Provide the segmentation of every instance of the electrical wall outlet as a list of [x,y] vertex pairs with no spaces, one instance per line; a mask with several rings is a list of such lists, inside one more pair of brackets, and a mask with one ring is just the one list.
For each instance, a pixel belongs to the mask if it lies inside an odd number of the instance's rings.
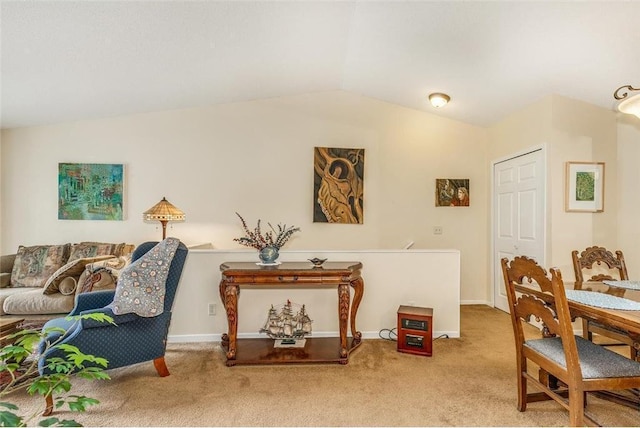
[[434,226],[433,229],[433,234],[435,235],[439,235],[443,234],[443,230],[442,226]]
[[208,314],[209,316],[213,316],[216,315],[216,304],[214,303],[209,303],[208,306]]

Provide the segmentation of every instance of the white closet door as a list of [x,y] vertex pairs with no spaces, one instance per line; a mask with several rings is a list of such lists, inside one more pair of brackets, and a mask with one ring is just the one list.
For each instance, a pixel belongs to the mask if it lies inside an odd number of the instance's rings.
[[509,311],[500,261],[504,256],[510,259],[519,255],[525,255],[534,259],[544,267],[544,258],[545,238],[544,233],[545,203],[545,180],[544,161],[542,149],[534,151],[494,164],[493,212],[494,216],[494,254],[493,258],[494,272],[494,306],[507,312]]

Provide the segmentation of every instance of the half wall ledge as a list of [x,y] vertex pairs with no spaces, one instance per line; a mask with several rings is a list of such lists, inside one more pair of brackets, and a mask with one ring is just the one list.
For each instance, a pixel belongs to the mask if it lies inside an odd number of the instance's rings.
[[[325,258],[331,261],[359,261],[363,263],[362,275],[365,283],[364,294],[357,316],[357,327],[363,334],[363,338],[377,338],[379,330],[395,328],[398,306],[405,305],[433,308],[433,327],[434,337],[445,333],[452,337],[460,337],[460,251],[456,249],[405,249],[399,250],[280,250],[280,261],[306,261],[312,257]],[[228,261],[259,261],[255,250],[223,250],[203,247],[199,244],[190,248],[174,305],[169,337],[172,342],[195,342],[207,338],[214,341],[227,331],[227,322],[223,304],[220,300],[218,288],[221,277],[219,265]],[[313,330],[316,335],[336,336],[339,329],[335,315],[336,308],[335,289],[311,289],[302,287],[298,289],[275,290],[243,289],[238,302],[239,320],[238,333],[245,337],[258,337],[258,331],[264,322],[264,316],[271,304],[278,304],[289,299],[293,302],[306,304],[314,323]],[[215,315],[209,315],[209,303],[215,304],[217,309]]]

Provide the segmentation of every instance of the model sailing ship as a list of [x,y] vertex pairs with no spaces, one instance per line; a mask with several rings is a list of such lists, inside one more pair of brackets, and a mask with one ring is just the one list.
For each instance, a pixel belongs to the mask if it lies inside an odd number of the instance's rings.
[[288,301],[278,309],[272,305],[269,310],[267,319],[263,328],[260,329],[260,333],[265,333],[272,339],[294,340],[303,339],[306,335],[310,335],[312,331],[311,325],[312,321],[306,312],[305,305],[302,305],[299,310],[295,313],[292,307],[292,301]]

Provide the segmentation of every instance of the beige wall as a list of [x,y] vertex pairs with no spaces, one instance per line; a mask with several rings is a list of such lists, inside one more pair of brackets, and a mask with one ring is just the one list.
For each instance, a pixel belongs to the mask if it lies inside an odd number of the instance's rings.
[[[488,162],[487,167],[489,174],[493,174],[493,164],[511,157],[525,153],[533,149],[544,147],[545,161],[549,163],[548,154],[548,136],[551,132],[552,99],[548,97],[523,109],[512,114],[497,124],[489,128]],[[493,219],[488,215],[487,220],[487,242],[488,264],[499,263],[499,260],[494,260],[493,253]],[[487,278],[486,299],[493,302],[493,283],[502,288],[502,278],[494,278],[494,269],[489,269]],[[545,233],[547,240],[547,244],[544,254],[548,256],[551,238],[549,222],[547,221]],[[492,202],[492,189],[489,189],[488,204]],[[549,219],[549,205],[547,201],[547,220]]]
[[[560,267],[565,280],[574,280],[570,251],[579,250],[596,244],[614,249],[619,247],[617,219],[619,215],[618,190],[620,177],[617,165],[619,154],[617,148],[617,121],[615,112],[582,102],[558,96],[550,96],[510,116],[497,125],[489,129],[489,159],[496,160],[532,147],[544,145],[546,149],[547,165],[547,229],[546,265]],[[605,162],[605,208],[603,213],[583,213],[565,212],[565,166],[568,161]],[[628,151],[633,155],[632,148],[628,147]],[[626,146],[632,146],[632,142],[627,142]],[[632,250],[623,248],[625,252]]]
[[[550,257],[547,261],[549,266],[556,266],[560,268],[565,279],[574,280],[571,258],[571,250],[581,250],[589,246],[598,245],[613,249],[617,247],[617,188],[616,117],[614,112],[585,103],[556,96],[553,99],[553,118],[549,168],[551,212],[551,248]],[[605,162],[604,199],[604,213],[585,213],[565,212],[565,164],[568,161]]]
[[[231,240],[242,233],[234,211],[240,212],[252,226],[258,220],[297,225],[303,230],[284,248],[298,250],[399,249],[412,240],[416,249],[459,249],[461,253],[461,301],[487,302],[486,284],[477,279],[486,277],[488,261],[486,253],[487,185],[487,130],[353,94],[338,91],[231,104],[204,108],[162,112],[55,125],[2,131],[1,253],[15,252],[17,246],[90,240],[139,242],[158,239],[162,235],[155,224],[143,223],[141,214],[164,196],[187,213],[187,222],[171,225],[167,233],[189,243],[211,242],[218,249],[240,248]],[[313,146],[365,148],[364,225],[318,224],[312,222]],[[58,162],[124,163],[126,168],[125,220],[121,222],[57,220],[57,166]],[[435,178],[470,178],[471,202],[470,208],[434,207]],[[444,234],[433,235],[433,226],[442,226]],[[393,283],[387,291],[393,294]]]
[[[356,327],[365,338],[378,338],[381,330],[395,327],[397,320],[397,311],[400,305],[405,304],[432,308],[434,313],[433,324],[434,337],[444,334],[460,338],[460,253],[455,250],[371,250],[352,251],[336,250],[325,251],[282,250],[281,259],[288,261],[304,261],[313,257],[327,258],[336,261],[360,260],[363,264],[364,296],[357,312]],[[227,332],[227,317],[220,300],[218,286],[220,275],[218,269],[210,269],[226,261],[247,261],[256,255],[250,250],[210,250],[202,249],[189,252],[174,305],[169,340],[194,342],[207,341],[219,341],[221,334]],[[245,337],[258,337],[257,331],[264,324],[270,305],[282,304],[288,299],[295,303],[306,305],[313,322],[313,337],[338,336],[338,295],[335,287],[241,287],[238,303],[238,333]],[[212,317],[208,313],[208,303],[216,304],[216,314]],[[423,275],[423,271],[430,271],[431,275]]]
[[3,188],[2,184],[3,180],[2,167],[2,134],[0,131],[0,253],[3,254],[5,252],[1,251],[3,248],[3,239],[2,226],[3,222],[2,217],[2,211],[1,207],[5,204],[5,200],[2,197],[2,188]]
[[[640,120],[633,117],[618,117],[611,111],[559,96],[549,96],[514,113],[488,130],[345,92],[337,91],[174,111],[170,111],[40,127],[2,131],[0,158],[0,248],[3,253],[14,252],[18,245],[93,240],[140,242],[161,237],[156,225],[142,222],[142,213],[164,196],[187,213],[187,222],[174,224],[168,233],[188,243],[210,242],[218,249],[240,248],[231,240],[241,234],[234,212],[241,212],[252,225],[257,220],[295,224],[303,229],[285,248],[293,250],[399,249],[412,240],[416,249],[459,249],[461,253],[461,301],[483,303],[492,301],[490,190],[491,162],[544,144],[547,161],[547,266],[559,266],[566,278],[573,279],[569,251],[597,244],[624,250],[632,277],[640,275],[639,225],[640,189]],[[314,146],[366,148],[364,225],[333,225],[312,223],[312,159]],[[93,162],[126,164],[126,218],[123,222],[57,220],[57,162]],[[601,161],[606,163],[605,213],[565,213],[564,208],[564,168],[567,161]],[[436,178],[471,178],[471,208],[434,207],[434,182]],[[442,226],[444,234],[433,235],[433,226]]]
[[548,142],[548,135],[550,134],[552,109],[552,97],[547,97],[518,111],[513,113],[497,124],[489,128],[488,158],[493,161],[507,157],[513,153],[517,153]]
[[640,278],[640,119],[633,116],[623,115],[619,119],[617,128],[618,134],[618,155],[616,184],[618,188],[618,207],[617,211],[618,239],[618,248],[624,251],[625,257],[630,278],[636,279]]

